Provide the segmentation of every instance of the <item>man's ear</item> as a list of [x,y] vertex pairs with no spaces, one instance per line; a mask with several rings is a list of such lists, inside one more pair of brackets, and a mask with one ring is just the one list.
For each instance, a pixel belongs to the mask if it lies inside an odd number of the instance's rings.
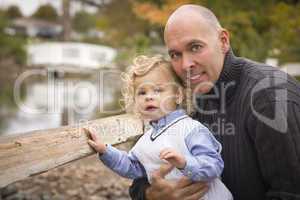
[[224,54],[227,53],[230,48],[230,36],[229,32],[225,29],[221,29],[219,36],[221,44],[222,51]]

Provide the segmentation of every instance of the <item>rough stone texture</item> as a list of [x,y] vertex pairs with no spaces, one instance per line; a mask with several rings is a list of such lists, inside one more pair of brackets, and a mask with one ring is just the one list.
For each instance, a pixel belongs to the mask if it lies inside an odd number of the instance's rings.
[[128,189],[131,183],[131,180],[123,178],[119,176],[107,168],[97,159],[96,155],[94,155],[69,164],[65,166],[54,169],[42,174],[9,185],[1,190],[0,200],[56,200],[67,200],[71,199],[78,200],[129,200],[130,198],[128,193]]

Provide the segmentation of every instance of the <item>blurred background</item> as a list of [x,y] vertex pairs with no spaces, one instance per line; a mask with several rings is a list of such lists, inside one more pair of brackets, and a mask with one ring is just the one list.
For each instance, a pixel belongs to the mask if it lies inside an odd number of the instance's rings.
[[[123,113],[122,105],[119,100],[121,96],[120,91],[121,81],[119,76],[130,64],[133,57],[140,54],[149,53],[154,54],[158,53],[167,54],[163,41],[163,31],[165,22],[172,11],[182,4],[191,3],[203,5],[211,9],[221,21],[222,26],[230,31],[232,47],[236,55],[246,57],[278,67],[300,80],[300,0],[229,0],[223,1],[209,0],[53,0],[0,0],[0,136],[9,135],[34,130],[52,128],[81,122],[102,117]],[[122,178],[123,187],[113,182],[120,179],[108,172],[98,171],[101,164],[96,164],[90,159],[79,163],[72,171],[64,168],[60,168],[50,173],[12,185],[7,194],[13,193],[15,198],[23,199],[129,199],[127,189],[130,182]],[[102,181],[95,178],[95,173],[109,174],[111,182],[104,185]],[[62,172],[68,178],[58,179]],[[8,200],[9,195],[0,195]],[[90,163],[89,168],[85,167],[86,163]],[[66,189],[67,184],[72,185]]]

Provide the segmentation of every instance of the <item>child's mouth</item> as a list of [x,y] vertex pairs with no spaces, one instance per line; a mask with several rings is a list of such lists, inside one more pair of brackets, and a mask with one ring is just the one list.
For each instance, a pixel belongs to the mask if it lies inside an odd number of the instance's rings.
[[153,106],[147,106],[146,109],[146,111],[153,111],[157,109],[157,107]]

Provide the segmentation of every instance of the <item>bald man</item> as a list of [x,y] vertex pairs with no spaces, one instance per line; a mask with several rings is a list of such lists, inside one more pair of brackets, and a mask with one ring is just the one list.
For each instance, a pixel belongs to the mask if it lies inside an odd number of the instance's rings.
[[[195,98],[194,104],[195,110],[193,117],[203,123],[212,131],[223,146],[222,156],[225,164],[222,180],[232,193],[235,200],[300,200],[300,84],[288,75],[273,67],[235,56],[230,48],[230,40],[228,31],[221,26],[217,18],[209,9],[195,5],[184,5],[177,9],[169,18],[166,25],[164,35],[165,40],[174,70],[183,81],[187,87],[191,87]],[[183,178],[177,182],[168,182],[163,178],[169,171],[163,169],[153,172],[153,182],[150,186],[146,179],[138,179],[134,181],[130,189],[131,199],[140,200],[198,200],[204,195],[210,184],[205,182],[193,183],[186,178]]]

